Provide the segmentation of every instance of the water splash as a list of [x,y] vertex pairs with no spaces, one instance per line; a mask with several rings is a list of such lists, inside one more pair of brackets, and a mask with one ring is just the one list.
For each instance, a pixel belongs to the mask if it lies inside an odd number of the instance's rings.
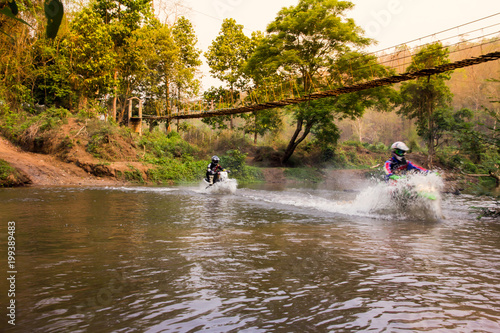
[[275,204],[339,214],[380,219],[414,219],[435,221],[442,219],[441,206],[441,190],[443,186],[442,178],[434,174],[426,175],[411,175],[393,184],[379,181],[369,183],[353,197],[352,193],[333,191],[305,193],[301,191],[290,190],[276,193],[270,192],[244,190],[239,194],[254,201],[268,202]]
[[374,185],[363,190],[361,192],[352,203],[353,210],[363,212],[380,215],[382,216],[387,215],[393,217],[408,218],[430,220],[438,220],[443,218],[441,207],[441,191],[444,185],[442,178],[433,172],[428,174],[415,174],[409,175],[397,181],[385,182],[379,182]]
[[236,179],[227,179],[222,182],[218,182],[214,184],[209,186],[206,181],[202,181],[200,184],[200,190],[203,192],[214,194],[233,194],[236,192],[238,183]]

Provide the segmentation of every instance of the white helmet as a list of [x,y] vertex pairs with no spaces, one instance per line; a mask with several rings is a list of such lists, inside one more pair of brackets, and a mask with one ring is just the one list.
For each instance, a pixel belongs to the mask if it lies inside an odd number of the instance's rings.
[[403,160],[406,153],[409,149],[403,142],[397,141],[398,142],[394,142],[391,146],[391,150],[393,154],[392,154],[397,160],[401,161]]

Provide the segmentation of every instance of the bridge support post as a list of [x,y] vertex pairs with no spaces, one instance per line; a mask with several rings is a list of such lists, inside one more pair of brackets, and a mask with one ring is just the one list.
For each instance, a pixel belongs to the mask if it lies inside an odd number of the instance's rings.
[[166,119],[165,124],[165,130],[167,134],[171,132],[171,121],[170,119]]
[[[128,113],[127,126],[137,133],[141,136],[142,134],[142,100],[136,97],[133,97],[129,99],[129,104]],[[132,107],[133,99],[138,99],[139,101],[139,112],[138,117],[132,117]]]

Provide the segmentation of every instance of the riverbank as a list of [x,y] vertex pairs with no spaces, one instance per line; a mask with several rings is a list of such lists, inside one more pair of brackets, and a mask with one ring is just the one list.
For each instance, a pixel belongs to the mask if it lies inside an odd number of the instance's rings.
[[9,176],[5,177],[3,186],[21,186],[32,185],[36,186],[73,185],[113,185],[124,184],[127,183],[114,177],[98,177],[80,167],[74,163],[68,163],[60,160],[57,156],[46,154],[27,152],[23,150],[4,138],[0,136],[0,159],[5,161],[16,171],[11,171]]
[[[82,156],[78,159],[74,159],[70,162],[63,161],[57,155],[28,152],[23,150],[4,138],[0,137],[0,160],[6,161],[12,168],[10,175],[4,178],[2,186],[109,186],[138,184],[134,181],[128,181],[119,175],[125,174],[127,169],[133,168],[143,176],[146,184],[148,183],[146,175],[149,166],[139,162],[112,162],[102,163],[98,161],[94,161],[89,157],[85,160]],[[374,170],[346,169],[329,169],[322,171],[322,182],[328,187],[350,190],[357,186],[361,186],[367,174]],[[265,183],[288,184],[307,181],[287,176],[285,168],[261,168]],[[462,179],[457,175],[446,173],[444,179],[446,184],[445,191],[458,193],[468,180]],[[101,172],[95,169],[99,167]],[[319,182],[316,178],[313,182]]]

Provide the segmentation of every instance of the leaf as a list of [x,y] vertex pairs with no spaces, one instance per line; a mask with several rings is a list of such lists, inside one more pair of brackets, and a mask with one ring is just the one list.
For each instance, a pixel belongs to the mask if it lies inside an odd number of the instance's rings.
[[10,8],[13,15],[17,15],[19,11],[17,5],[15,1],[13,0],[8,3],[8,5]]
[[56,36],[63,17],[64,12],[63,3],[59,0],[46,0],[44,4],[45,15],[48,21],[46,31],[47,38],[54,39]]
[[[10,5],[3,8],[0,10],[0,14],[2,14],[13,19],[30,27],[33,28],[32,26],[25,21],[15,16],[18,12],[17,6],[13,0],[13,2],[8,4]],[[10,37],[12,37],[3,31],[0,31],[4,34]]]

